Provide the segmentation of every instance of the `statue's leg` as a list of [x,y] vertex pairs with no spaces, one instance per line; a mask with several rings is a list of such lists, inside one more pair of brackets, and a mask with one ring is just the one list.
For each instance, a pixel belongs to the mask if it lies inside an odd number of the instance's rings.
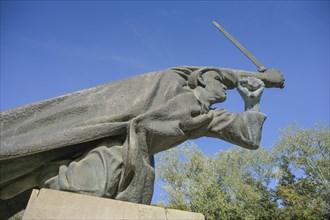
[[74,192],[109,198],[114,198],[117,194],[118,185],[119,183],[122,165],[121,153],[122,147],[120,146],[114,146],[109,148],[106,146],[100,146],[89,152],[85,157],[78,161],[71,162],[68,166],[61,166],[58,175],[46,181],[45,186],[46,187],[54,189]]

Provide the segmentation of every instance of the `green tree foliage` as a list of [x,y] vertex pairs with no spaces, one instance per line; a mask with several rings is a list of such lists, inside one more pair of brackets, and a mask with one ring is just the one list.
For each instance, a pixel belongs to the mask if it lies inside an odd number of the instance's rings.
[[276,144],[273,151],[262,149],[252,151],[236,147],[226,151],[221,151],[212,156],[206,156],[193,144],[186,144],[174,149],[165,152],[160,155],[158,160],[157,173],[158,180],[163,181],[163,186],[167,207],[203,213],[206,219],[329,219],[329,175],[330,161],[329,156],[330,144],[330,135],[329,128],[320,126],[307,130],[292,125],[282,131],[281,140]]
[[[291,125],[281,131],[281,140],[275,145],[274,154],[277,158],[277,162],[281,172],[279,183],[276,189],[277,196],[282,201],[283,209],[283,217],[287,219],[330,219],[330,133],[330,129],[322,125],[318,125],[311,129],[304,129],[300,128],[296,125]],[[292,172],[298,173],[300,177],[296,177]]]
[[277,203],[272,200],[271,192],[267,189],[272,177],[273,163],[271,154],[265,150],[253,151],[237,148],[232,149],[226,152],[222,151],[213,156],[205,156],[194,144],[182,146],[165,153],[160,157],[157,172],[159,178],[164,181],[164,189],[169,207],[179,209],[203,213],[206,219],[273,219],[277,217],[278,213]]

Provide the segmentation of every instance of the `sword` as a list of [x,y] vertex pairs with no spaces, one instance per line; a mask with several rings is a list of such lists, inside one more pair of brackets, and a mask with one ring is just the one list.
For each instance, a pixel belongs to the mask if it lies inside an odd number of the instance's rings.
[[228,39],[245,55],[258,67],[259,72],[263,72],[267,70],[260,61],[259,61],[244,47],[231,35],[221,26],[216,22],[214,20],[213,23]]

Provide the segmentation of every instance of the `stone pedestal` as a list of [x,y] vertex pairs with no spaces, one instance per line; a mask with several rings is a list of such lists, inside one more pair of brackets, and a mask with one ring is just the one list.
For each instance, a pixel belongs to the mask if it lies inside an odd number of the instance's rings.
[[162,219],[166,220],[173,219],[185,219],[204,220],[204,216],[202,214],[163,208],[159,207],[138,204],[108,199],[85,195],[46,189],[39,190],[33,190],[27,207],[22,220],[33,219],[109,219]]

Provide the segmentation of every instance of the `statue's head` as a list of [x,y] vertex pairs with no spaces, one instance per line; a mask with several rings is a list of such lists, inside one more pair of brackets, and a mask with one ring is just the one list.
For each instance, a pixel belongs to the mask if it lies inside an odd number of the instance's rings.
[[209,71],[203,72],[195,75],[195,76],[191,75],[191,77],[194,77],[194,84],[191,83],[189,86],[193,89],[198,90],[200,97],[211,104],[222,102],[226,100],[227,96],[226,92],[227,88],[223,83],[223,79],[222,74],[217,71],[211,70]]
[[225,71],[221,71],[221,68],[209,67],[199,67],[184,66],[180,67],[170,68],[184,78],[187,82],[187,86],[192,90],[196,91],[198,90],[199,95],[203,100],[212,104],[226,101],[226,89],[234,89],[237,83],[235,77]]

